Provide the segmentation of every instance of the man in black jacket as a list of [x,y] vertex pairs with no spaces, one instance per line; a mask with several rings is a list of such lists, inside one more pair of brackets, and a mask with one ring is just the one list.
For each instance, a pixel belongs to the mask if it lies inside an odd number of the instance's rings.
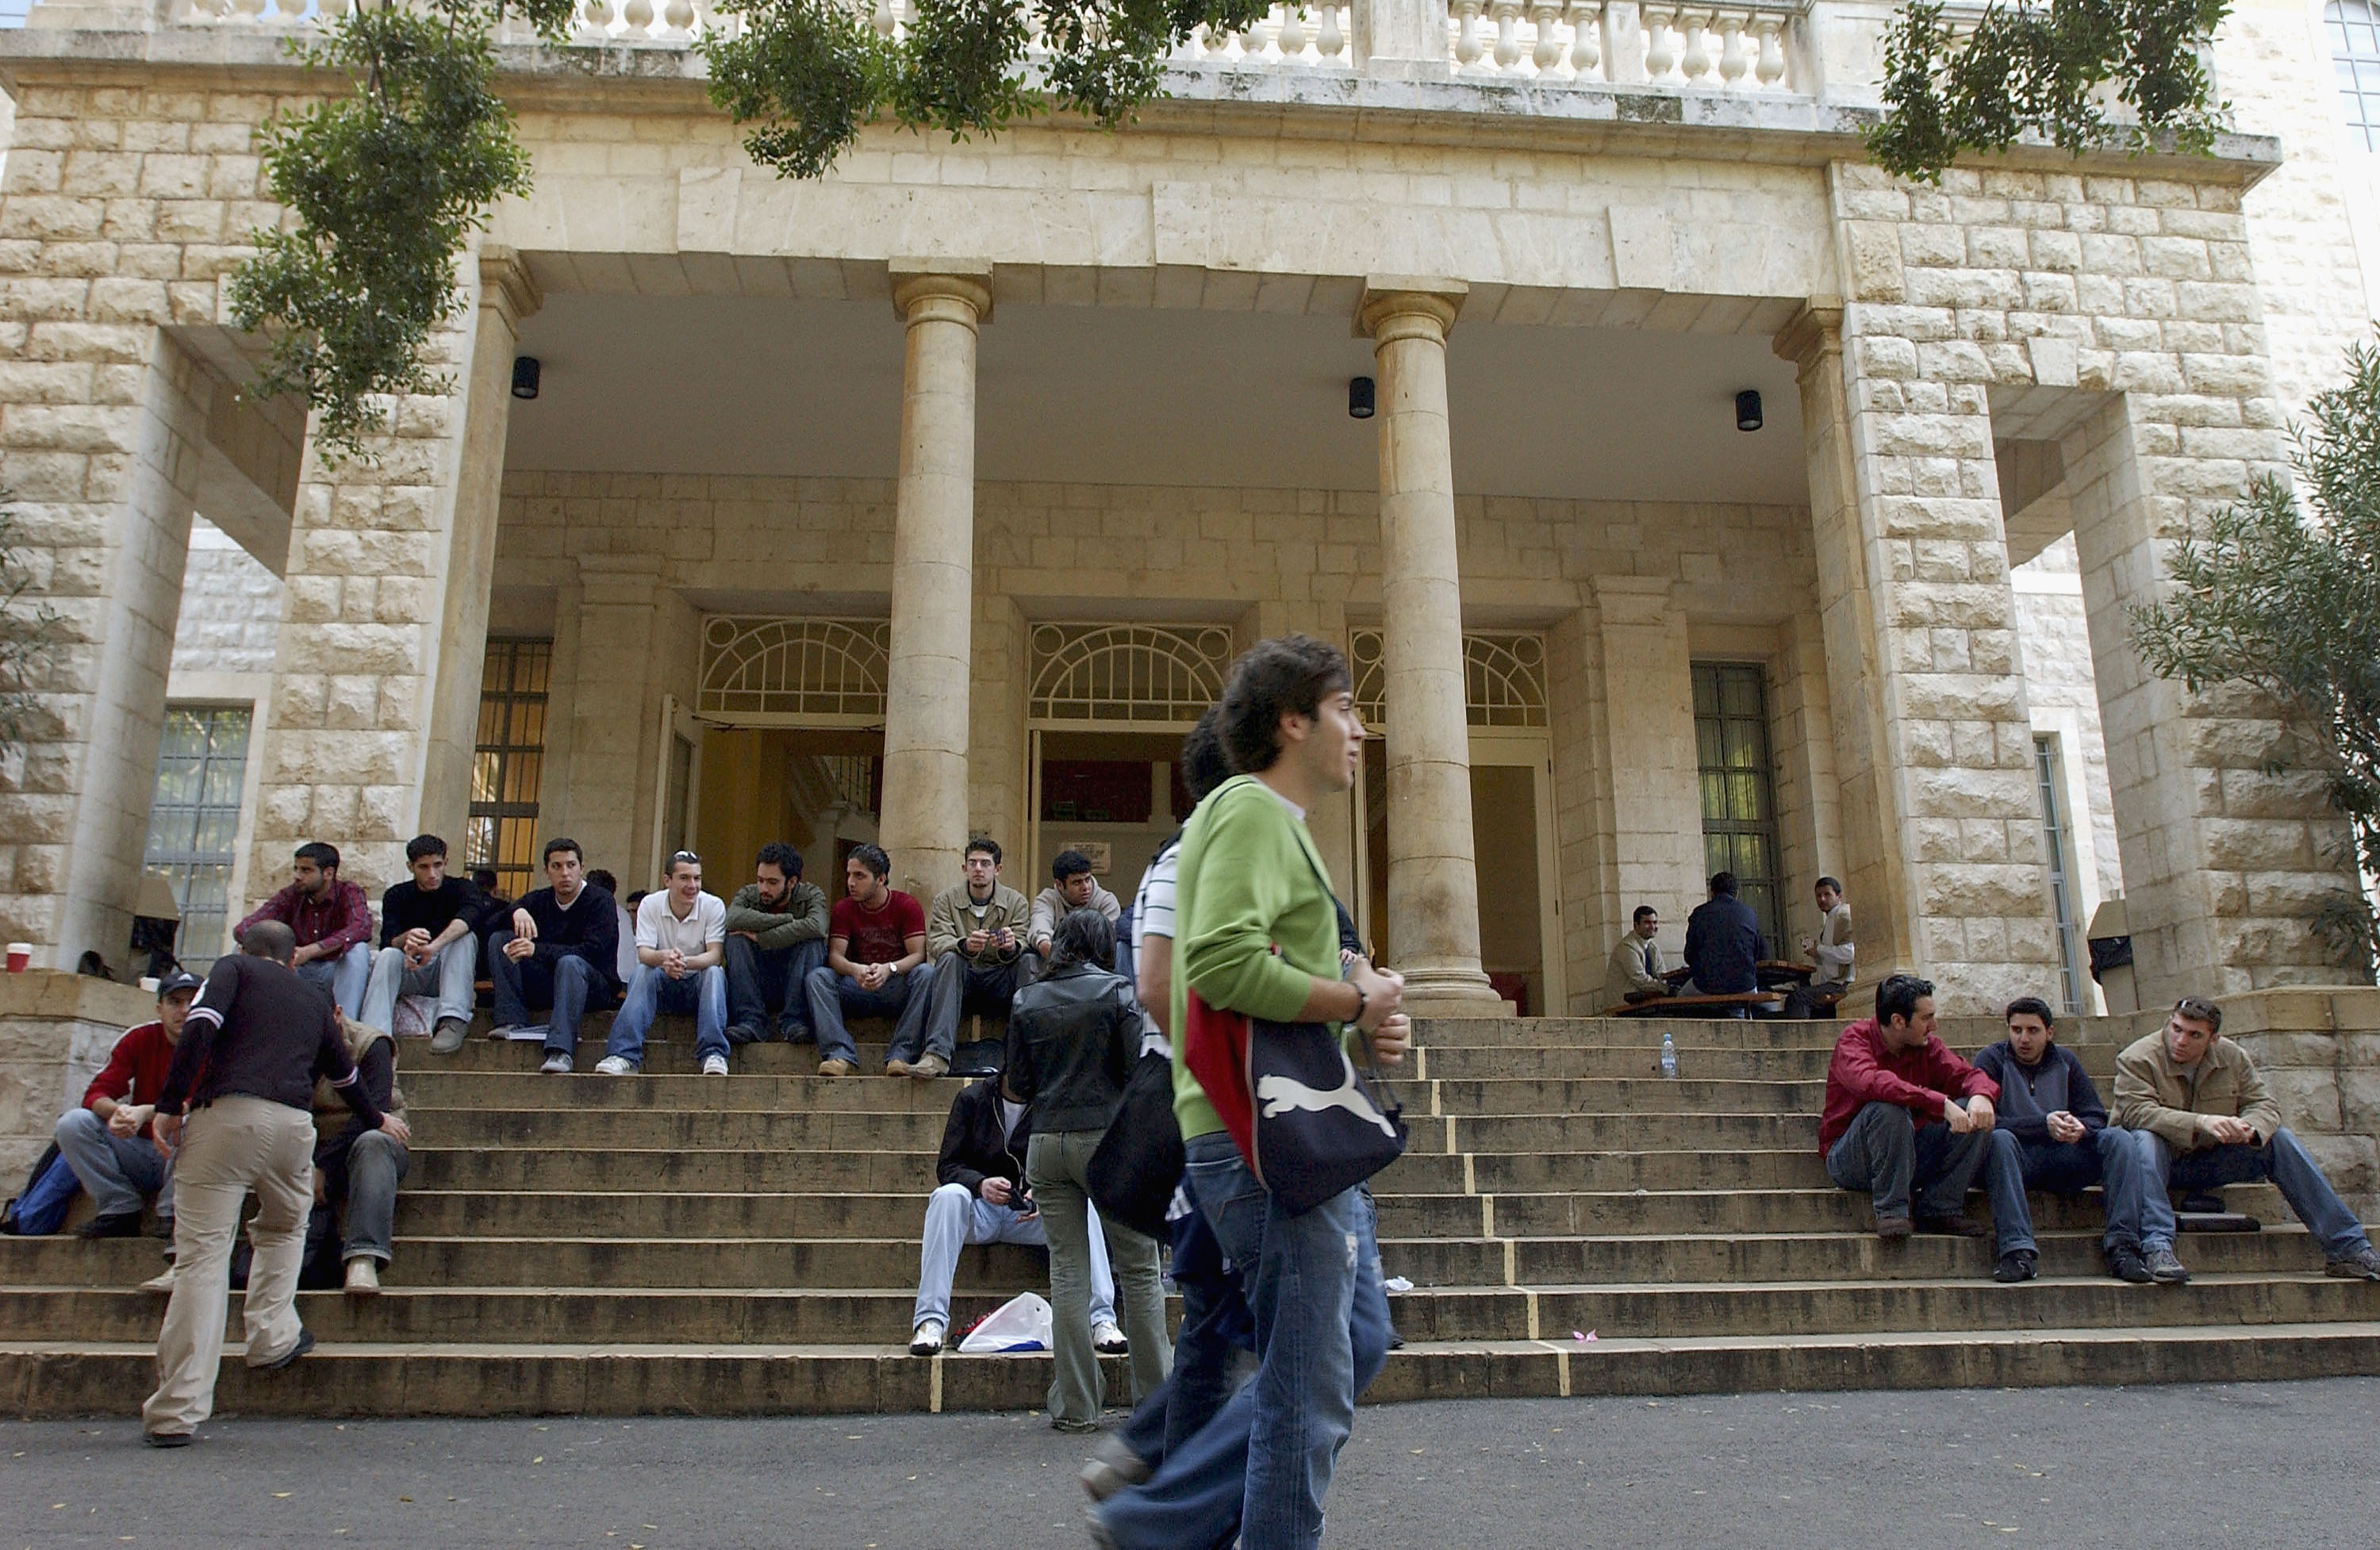
[[1756,965],[1767,954],[1757,915],[1737,897],[1738,880],[1731,872],[1722,871],[1710,877],[1708,900],[1690,914],[1682,958],[1697,993],[1710,995],[1748,993],[1758,988]]
[[[2028,1188],[2074,1195],[2095,1181],[2102,1184],[2105,1221],[2103,1250],[2111,1275],[2142,1285],[2153,1279],[2140,1249],[2143,1187],[2138,1149],[2126,1132],[2109,1129],[2107,1110],[2077,1057],[2054,1040],[2054,1016],[2046,1002],[2029,996],[2009,1003],[2005,1015],[2009,1037],[1980,1050],[1973,1063],[1998,1084],[2000,1094],[1991,1142],[1996,1155],[1985,1169],[2003,1249],[1994,1279],[2010,1284],[2034,1278],[2037,1258],[2025,1193]],[[2004,1230],[2013,1221],[2020,1231]]]
[[586,881],[582,851],[575,840],[556,837],[546,843],[543,858],[549,887],[526,894],[513,908],[508,927],[491,931],[485,961],[492,975],[497,1037],[522,1037],[533,1009],[551,1008],[544,1028],[545,1074],[568,1073],[572,1069],[579,1019],[585,1011],[609,1010],[619,997],[617,914],[610,894]]
[[[1003,1099],[997,1074],[982,1077],[962,1089],[953,1103],[938,1160],[938,1186],[929,1198],[925,1217],[919,1287],[913,1314],[912,1355],[931,1356],[941,1351],[947,1328],[952,1285],[962,1247],[1000,1241],[1046,1247],[1045,1230],[1037,1207],[1023,1186],[1024,1160],[1031,1134],[1025,1104]],[[1114,1320],[1111,1280],[1102,1241],[1094,1229],[1091,1308],[1095,1339],[1122,1348],[1123,1335]]]

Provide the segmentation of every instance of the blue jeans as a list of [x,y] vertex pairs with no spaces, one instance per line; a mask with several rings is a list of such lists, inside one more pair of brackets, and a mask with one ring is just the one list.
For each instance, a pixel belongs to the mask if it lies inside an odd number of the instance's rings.
[[825,963],[826,942],[818,938],[774,950],[763,950],[748,938],[731,934],[724,940],[724,967],[727,975],[728,1037],[730,1044],[758,1043],[770,1036],[771,1010],[776,1013],[776,1036],[788,1043],[808,1042],[812,1035],[806,993],[807,976]]
[[1992,1132],[1992,1156],[1984,1169],[2002,1254],[2017,1250],[2037,1250],[2024,1192],[2029,1188],[2062,1194],[2077,1194],[2094,1181],[2103,1185],[2103,1249],[2138,1248],[2141,1241],[2142,1183],[2141,1158],[2131,1132],[2109,1127],[2095,1132],[2080,1143],[2025,1142],[2005,1128]]
[[856,1062],[856,1047],[844,1023],[847,1013],[897,1018],[896,1028],[891,1046],[893,1050],[920,1048],[931,997],[933,969],[929,963],[918,963],[905,974],[892,975],[878,991],[863,990],[856,981],[822,965],[807,977],[806,993],[821,1060],[835,1059]]
[[2177,1155],[2167,1143],[2148,1131],[2137,1132],[2145,1174],[2141,1239],[2147,1249],[2171,1248],[2177,1226],[2168,1190],[2205,1191],[2234,1183],[2271,1181],[2332,1262],[2350,1257],[2370,1245],[2367,1235],[2291,1132],[2284,1127],[2263,1146],[2246,1144],[2220,1144]]
[[697,1020],[696,1053],[698,1060],[714,1054],[725,1058],[729,1047],[726,1033],[726,975],[723,966],[713,965],[690,975],[673,979],[661,967],[640,963],[629,983],[621,1010],[611,1024],[606,1055],[624,1058],[641,1068],[646,1034],[657,1013],[693,1014]]
[[1235,1269],[1226,1261],[1203,1215],[1194,1207],[1174,1220],[1171,1270],[1183,1303],[1172,1369],[1165,1384],[1138,1407],[1116,1435],[1153,1471],[1215,1417],[1232,1394],[1242,1352],[1254,1352],[1254,1324]]
[[1864,1106],[1824,1158],[1830,1180],[1844,1190],[1870,1192],[1877,1218],[1911,1217],[1913,1194],[1915,1214],[1928,1217],[1954,1217],[1962,1211],[1965,1193],[1991,1150],[1988,1132],[1951,1133],[1946,1121],[1937,1119],[1920,1125],[1911,1109],[1876,1100]]
[[368,943],[358,942],[334,959],[318,958],[296,966],[296,972],[302,980],[330,992],[341,1013],[355,1018],[361,1011],[371,964],[371,951]]
[[488,936],[486,960],[492,986],[494,1023],[498,1028],[528,1024],[531,1005],[552,1009],[543,1047],[547,1053],[574,1054],[578,1023],[586,1011],[610,1008],[613,995],[609,979],[585,958],[574,952],[542,963],[533,958],[516,963],[502,951],[515,937],[509,929],[500,929]]
[[105,1121],[89,1108],[78,1108],[60,1117],[54,1132],[60,1153],[84,1189],[92,1196],[99,1216],[139,1214],[145,1194],[155,1193],[158,1217],[170,1220],[174,1215],[173,1168],[147,1136],[117,1137],[110,1132]]
[[374,957],[360,1011],[355,1019],[385,1032],[393,1029],[395,1003],[401,995],[434,996],[437,1000],[436,1022],[452,1018],[468,1023],[473,1015],[479,945],[477,938],[467,934],[443,946],[429,963],[419,968],[408,967],[402,950],[393,947],[381,949]]
[[1310,1550],[1320,1542],[1325,1496],[1339,1450],[1351,1432],[1354,1400],[1386,1363],[1390,1328],[1371,1199],[1362,1189],[1349,1190],[1301,1216],[1283,1213],[1248,1170],[1228,1134],[1218,1132],[1186,1142],[1190,1188],[1224,1253],[1244,1270],[1256,1322],[1259,1373],[1143,1485],[1116,1494],[1098,1512],[1109,1532],[1126,1549],[1217,1545],[1238,1530],[1242,1550]]
[[[987,1203],[964,1184],[940,1185],[929,1198],[921,1243],[920,1284],[913,1311],[913,1329],[931,1318],[948,1324],[953,1280],[963,1247],[980,1244],[1013,1243],[1047,1248],[1046,1228],[1039,1215],[1021,1216],[1009,1206]],[[1089,1232],[1089,1314],[1092,1324],[1114,1321],[1112,1279],[1102,1232]]]

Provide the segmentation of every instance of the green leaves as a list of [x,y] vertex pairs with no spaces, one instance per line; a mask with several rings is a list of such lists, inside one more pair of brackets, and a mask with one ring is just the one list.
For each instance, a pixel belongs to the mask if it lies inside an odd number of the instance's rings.
[[[2131,611],[2135,643],[2151,670],[2193,691],[2232,684],[2252,686],[2285,710],[2295,762],[2324,772],[2333,807],[2347,817],[2357,854],[2338,859],[2380,876],[2380,355],[2359,344],[2350,350],[2349,382],[2310,401],[2311,426],[2299,429],[2295,466],[2313,515],[2304,515],[2290,483],[2270,476],[2254,481],[2246,501],[2215,514],[2204,529],[2176,543],[2167,565],[2178,591],[2163,601]],[[2315,920],[2338,950],[2369,962],[2380,941],[2380,926],[2362,894],[2341,890]]]
[[[2048,5],[1990,6],[1965,38],[1955,37],[1937,0],[1916,0],[1886,30],[1886,116],[1866,137],[1870,156],[1898,176],[1935,182],[1962,151],[2003,151],[2023,135],[2038,133],[2072,153],[2119,145],[2137,152],[2168,140],[2179,150],[2204,153],[2225,125],[2225,108],[2208,102],[2212,85],[2197,52],[2228,12],[2228,0],[2051,0]],[[2108,118],[2109,96],[2131,111],[2121,123]]]
[[880,40],[855,6],[833,0],[720,0],[719,12],[741,16],[744,24],[732,38],[712,30],[697,45],[710,66],[711,100],[738,124],[760,124],[746,139],[753,159],[795,177],[818,177],[846,149],[888,92],[894,66],[890,43]]

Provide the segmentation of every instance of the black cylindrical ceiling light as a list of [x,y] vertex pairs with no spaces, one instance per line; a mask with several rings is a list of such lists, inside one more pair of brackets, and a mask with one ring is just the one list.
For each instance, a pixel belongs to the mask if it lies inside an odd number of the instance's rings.
[[1352,418],[1367,419],[1374,417],[1376,410],[1375,380],[1367,376],[1359,376],[1351,379],[1348,385],[1348,413]]
[[539,396],[541,369],[540,360],[536,357],[520,356],[514,360],[510,393],[516,399],[533,400]]
[[1760,430],[1763,425],[1762,399],[1759,391],[1747,389],[1740,392],[1735,396],[1736,425],[1740,431],[1750,432]]

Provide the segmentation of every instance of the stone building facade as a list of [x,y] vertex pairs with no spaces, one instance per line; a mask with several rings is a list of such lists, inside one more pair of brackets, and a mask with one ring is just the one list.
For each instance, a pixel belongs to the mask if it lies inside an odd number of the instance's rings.
[[[704,7],[640,24],[591,9],[580,59],[508,47],[505,81],[537,177],[471,252],[447,357],[453,394],[401,403],[371,461],[326,462],[288,406],[249,401],[221,288],[266,203],[251,130],[310,87],[281,56],[277,20],[131,0],[45,4],[0,49],[16,119],[0,191],[0,477],[31,521],[42,583],[73,635],[32,742],[0,792],[0,926],[55,963],[121,940],[141,868],[167,705],[252,706],[233,894],[260,897],[302,839],[330,838],[375,888],[425,828],[527,881],[536,836],[568,832],[633,889],[686,842],[732,882],[757,840],[792,832],[814,856],[880,838],[906,886],[942,887],[970,831],[1003,836],[1018,877],[1079,840],[1123,892],[1173,817],[1166,761],[1236,648],[1294,628],[1345,645],[1379,742],[1357,792],[1313,817],[1336,880],[1429,1008],[1599,1007],[1605,954],[1639,902],[1658,906],[1672,947],[1715,863],[1750,870],[1780,938],[1806,929],[1814,878],[1842,877],[1860,916],[1863,966],[1922,968],[1966,1009],[2067,980],[2092,903],[2125,896],[2143,995],[2352,978],[2304,928],[2305,910],[2341,878],[2314,784],[2265,769],[2276,729],[2252,703],[2192,696],[2143,672],[2125,629],[2171,538],[2286,460],[2285,420],[2359,321],[2354,162],[2332,140],[2320,15],[2246,8],[2216,53],[2243,128],[2205,158],[2084,159],[2031,149],[1912,188],[1862,159],[1883,8],[1832,0],[1682,12],[1635,5],[1319,6],[1183,51],[1166,100],[1119,134],[1038,124],[976,144],[871,129],[825,180],[793,184],[754,167],[704,99],[685,45]],[[542,363],[537,398],[512,396],[516,357]],[[1354,377],[1375,387],[1377,415],[1349,418]]]

